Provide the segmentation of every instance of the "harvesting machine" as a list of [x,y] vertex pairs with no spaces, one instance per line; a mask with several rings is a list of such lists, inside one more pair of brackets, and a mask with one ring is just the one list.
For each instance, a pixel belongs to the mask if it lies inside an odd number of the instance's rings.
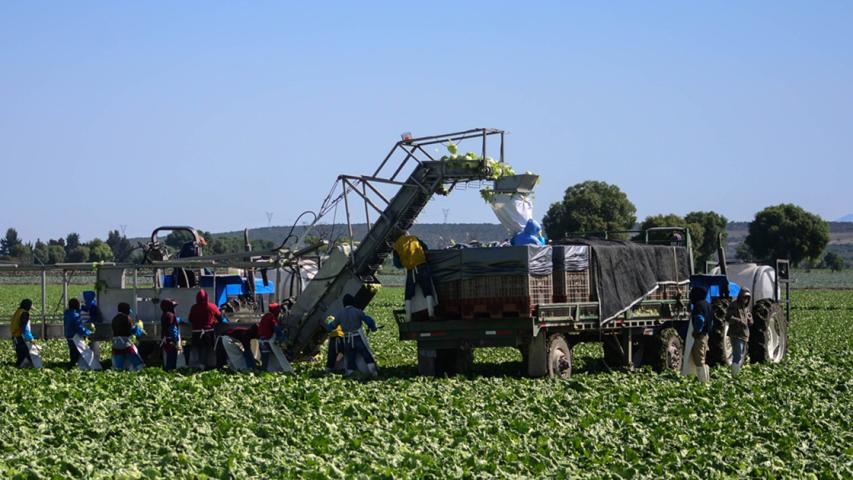
[[[495,169],[503,163],[505,131],[484,128],[414,139],[408,134],[396,142],[375,171],[367,175],[340,175],[307,229],[298,237],[291,233],[276,249],[259,253],[248,251],[237,254],[202,256],[198,234],[190,227],[161,227],[153,232],[141,264],[97,264],[97,297],[104,318],[112,318],[119,302],[131,303],[149,335],[142,340],[154,354],[159,336],[159,298],[178,298],[178,316],[186,316],[198,288],[203,288],[234,322],[255,322],[273,301],[295,300],[284,321],[287,338],[285,349],[291,362],[316,356],[327,336],[324,321],[342,306],[341,297],[350,293],[362,309],[370,303],[379,285],[377,273],[392,251],[394,240],[409,228],[434,195],[447,195],[457,189],[484,188],[510,196],[529,194],[534,183],[528,174],[497,179]],[[649,364],[660,370],[680,368],[689,313],[688,293],[691,283],[706,281],[694,273],[690,231],[678,227],[634,232],[604,233],[560,240],[557,244],[541,247],[508,247],[429,250],[426,257],[432,269],[438,305],[432,319],[423,311],[408,315],[402,310],[394,312],[400,340],[417,342],[418,370],[423,375],[466,373],[472,366],[475,347],[509,347],[521,350],[524,373],[531,376],[570,376],[572,367],[572,346],[582,342],[602,342],[608,367],[633,367]],[[754,292],[755,331],[749,353],[753,361],[781,361],[786,350],[788,289],[788,264],[780,260],[774,268],[752,264],[727,266],[723,257],[711,283],[751,285]],[[346,219],[344,237],[307,245],[305,241],[320,229],[322,219],[335,215],[342,205]],[[157,236],[167,230],[188,232],[187,249],[175,258]],[[476,142],[478,152],[452,159],[437,157],[434,146]],[[730,362],[731,350],[723,329],[712,338],[711,361]],[[716,313],[721,317],[730,298],[730,287],[712,291]],[[368,231],[361,239],[354,238],[353,215],[362,212]],[[66,286],[67,272],[82,266],[67,264],[41,268],[42,282],[49,269],[60,271]],[[61,336],[61,325],[49,325],[43,315],[42,336]],[[99,339],[110,337],[109,325],[97,328]]]

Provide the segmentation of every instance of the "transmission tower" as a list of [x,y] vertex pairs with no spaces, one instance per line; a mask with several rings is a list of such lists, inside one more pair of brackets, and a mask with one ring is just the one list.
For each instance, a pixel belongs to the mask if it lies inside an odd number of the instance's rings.
[[271,224],[271,221],[273,217],[274,213],[275,212],[266,212],[266,216],[268,221],[268,228]]
[[120,225],[120,229],[123,237],[125,236],[125,234],[127,226],[126,224],[122,224],[124,225]]
[[443,209],[442,210],[444,219],[444,223],[446,224],[450,210],[449,208],[445,208]]

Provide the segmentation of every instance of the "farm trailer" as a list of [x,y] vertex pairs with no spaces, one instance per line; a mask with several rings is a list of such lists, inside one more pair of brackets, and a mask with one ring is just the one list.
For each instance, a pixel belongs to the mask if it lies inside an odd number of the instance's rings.
[[[514,284],[527,282],[530,296],[518,303],[519,288],[506,287],[513,279],[505,275],[509,258],[494,259],[494,272],[478,258],[478,249],[462,250],[459,264],[448,268],[447,252],[431,251],[428,256],[436,275],[439,308],[435,318],[427,319],[422,316],[409,320],[402,309],[394,312],[402,341],[417,341],[419,373],[423,375],[466,373],[472,368],[473,349],[484,347],[517,347],[522,353],[523,374],[535,377],[548,376],[565,378],[572,374],[572,346],[586,342],[603,343],[605,366],[634,368],[647,364],[658,370],[680,370],[689,317],[688,295],[690,286],[705,286],[715,311],[716,328],[711,336],[710,364],[730,364],[732,352],[724,316],[732,293],[740,288],[725,275],[693,275],[690,233],[685,229],[654,229],[636,234],[642,244],[591,239],[574,239],[569,245],[553,247],[553,272],[537,280],[535,275],[515,275]],[[787,351],[787,311],[780,306],[789,304],[788,262],[778,261],[776,269],[753,264],[736,266],[737,280],[759,292],[752,306],[756,320],[752,330],[749,354],[753,361],[780,362]],[[654,245],[649,239],[663,234],[676,240],[668,245]],[[474,273],[467,278],[452,278],[444,271],[463,272],[467,269]],[[584,259],[571,261],[563,254],[570,250],[583,253]],[[542,284],[553,285],[553,291],[542,295]],[[780,282],[785,285],[785,297],[781,298]],[[776,291],[769,299],[765,291]],[[638,291],[635,284],[645,285]]]

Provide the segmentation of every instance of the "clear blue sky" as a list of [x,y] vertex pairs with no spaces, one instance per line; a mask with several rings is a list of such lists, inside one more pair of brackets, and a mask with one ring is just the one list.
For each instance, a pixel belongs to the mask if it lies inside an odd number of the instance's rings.
[[[746,220],[764,206],[790,201],[831,220],[853,211],[853,2],[625,2],[546,3],[518,2],[325,2],[323,8],[304,2],[5,2],[0,3],[0,163],[4,172],[0,198],[0,228],[15,226],[25,239],[56,237],[76,230],[87,239],[124,224],[129,235],[145,235],[157,224],[190,224],[213,232],[266,225],[265,211],[274,211],[273,224],[289,224],[301,210],[316,209],[338,173],[365,173],[374,167],[403,130],[420,135],[484,126],[508,129],[507,159],[519,169],[539,172],[543,178],[536,196],[538,217],[571,184],[592,178],[618,184],[638,207],[638,215],[713,209],[735,220]],[[431,204],[421,221],[442,221],[442,208],[450,208],[449,222],[496,221],[476,192],[465,192]]]

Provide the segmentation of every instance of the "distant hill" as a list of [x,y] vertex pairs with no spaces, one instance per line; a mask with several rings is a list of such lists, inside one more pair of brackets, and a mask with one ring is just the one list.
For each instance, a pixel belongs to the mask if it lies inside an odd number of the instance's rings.
[[[466,243],[476,240],[482,242],[498,241],[507,239],[508,235],[500,225],[485,223],[434,224],[425,223],[413,226],[410,232],[419,237],[432,248],[442,248],[450,245],[452,240],[458,243]],[[830,238],[829,250],[840,254],[849,261],[853,261],[853,222],[829,222]],[[748,222],[730,222],[727,228],[728,236],[726,248],[729,258],[734,258],[737,246],[744,241],[748,233]],[[275,226],[250,229],[250,238],[254,240],[265,240],[280,244],[292,227]],[[328,239],[348,236],[346,225],[317,225],[313,235]],[[355,224],[353,228],[354,238],[362,238],[366,233],[366,224]],[[233,231],[212,234],[216,236],[242,236],[243,231]],[[301,236],[305,230],[305,226],[299,226],[294,229],[294,234]]]
[[853,222],[853,213],[849,214],[848,214],[842,217],[837,220],[839,222]]
[[[507,239],[508,235],[499,224],[477,223],[417,224],[410,229],[412,234],[417,236],[432,248],[442,248],[448,246],[454,241],[458,243],[467,243],[475,240],[485,242]],[[277,244],[282,242],[290,231],[291,227],[276,226],[250,229],[249,235],[252,240],[267,240]],[[346,225],[317,225],[312,235],[326,239],[350,236]],[[353,224],[353,237],[360,240],[367,232],[366,224]],[[243,236],[243,231],[234,231],[213,234],[215,236]],[[296,226],[292,232],[299,237],[304,233],[306,226]]]

